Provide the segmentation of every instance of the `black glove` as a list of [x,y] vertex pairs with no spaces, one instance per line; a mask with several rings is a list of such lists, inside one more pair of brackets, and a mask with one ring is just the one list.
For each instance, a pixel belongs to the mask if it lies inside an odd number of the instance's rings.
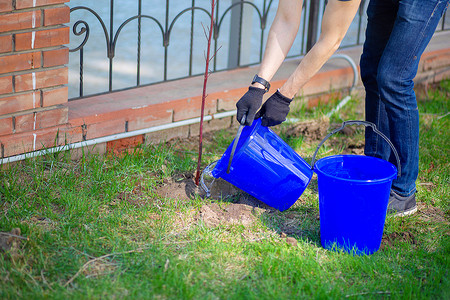
[[263,96],[266,90],[250,86],[249,89],[241,98],[236,104],[237,110],[237,119],[240,124],[243,116],[246,116],[246,121],[242,124],[249,126],[251,125],[255,117],[256,112],[260,107],[262,103]]
[[292,99],[288,98],[284,96],[277,90],[263,105],[254,118],[262,118],[261,125],[267,127],[274,126],[280,124],[285,121],[288,114],[290,110],[289,106],[292,100]]

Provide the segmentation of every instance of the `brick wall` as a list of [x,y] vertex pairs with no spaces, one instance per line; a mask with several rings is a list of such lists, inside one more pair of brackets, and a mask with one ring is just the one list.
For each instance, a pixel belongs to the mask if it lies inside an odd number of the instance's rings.
[[66,125],[68,121],[68,109],[66,105],[68,98],[68,71],[66,65],[68,61],[69,53],[68,48],[64,45],[69,43],[69,27],[63,25],[71,20],[69,7],[64,3],[70,0],[0,0],[0,7],[0,158],[40,149],[63,143],[70,131]]

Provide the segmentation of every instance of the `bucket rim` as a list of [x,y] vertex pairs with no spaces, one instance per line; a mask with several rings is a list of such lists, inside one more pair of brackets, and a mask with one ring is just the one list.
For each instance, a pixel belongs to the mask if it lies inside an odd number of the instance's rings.
[[[385,182],[391,181],[397,177],[397,170],[396,166],[389,162],[385,160],[375,157],[362,155],[346,154],[342,154],[338,155],[334,155],[325,157],[318,160],[314,163],[313,171],[319,174],[325,175],[331,178],[339,180],[343,180],[349,182],[364,184],[384,183]],[[392,174],[385,178],[369,180],[355,179],[351,179],[343,178],[327,174],[316,166],[321,162],[332,159],[344,157],[354,157],[372,159],[392,167]]]

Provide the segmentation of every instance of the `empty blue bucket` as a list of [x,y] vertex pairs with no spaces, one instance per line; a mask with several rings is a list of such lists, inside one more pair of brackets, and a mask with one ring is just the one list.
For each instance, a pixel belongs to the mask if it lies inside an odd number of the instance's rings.
[[230,173],[226,172],[232,148],[234,141],[232,142],[214,168],[211,174],[216,178],[222,178],[232,184],[270,206],[282,211],[291,207],[297,200],[303,192],[311,180],[313,173],[309,164],[305,161],[287,144],[269,128],[261,125],[261,119],[256,119],[251,126],[245,126],[238,142],[230,168]]
[[374,124],[362,121],[347,121],[339,128],[330,133],[318,146],[311,163],[318,177],[321,245],[325,248],[332,250],[342,250],[349,253],[359,254],[372,254],[378,250],[381,243],[392,182],[400,173],[394,165],[387,161],[374,157],[354,155],[338,155],[326,157],[319,160],[314,164],[315,157],[320,146],[333,134],[350,124],[361,124],[367,126],[371,126],[373,130],[384,138],[392,148],[400,170],[400,165],[398,155],[392,143],[380,132],[376,128]]

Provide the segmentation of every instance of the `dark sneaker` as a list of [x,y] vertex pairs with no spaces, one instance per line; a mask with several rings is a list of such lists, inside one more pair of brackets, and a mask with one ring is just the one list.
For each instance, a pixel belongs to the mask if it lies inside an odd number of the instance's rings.
[[413,214],[417,211],[417,207],[416,203],[415,194],[405,197],[399,195],[393,191],[391,189],[388,206],[387,213],[388,216],[405,216]]

